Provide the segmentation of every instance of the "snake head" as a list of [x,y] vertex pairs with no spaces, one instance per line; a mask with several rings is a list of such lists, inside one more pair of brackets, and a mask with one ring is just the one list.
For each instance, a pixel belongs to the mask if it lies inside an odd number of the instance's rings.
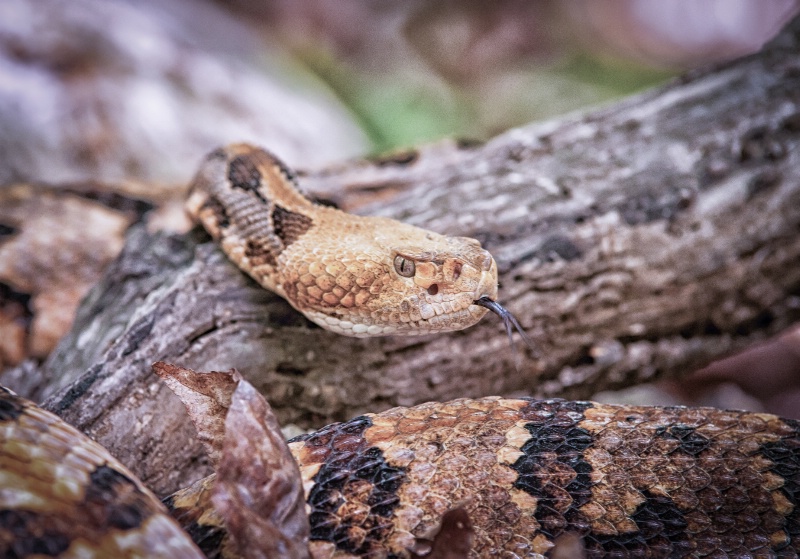
[[[416,287],[424,290],[424,294],[420,293],[422,304],[443,306],[443,311],[454,304],[460,309],[468,307],[467,302],[483,298],[495,299],[497,295],[497,267],[490,253],[482,248],[477,240],[464,237],[442,237],[432,234],[427,234],[429,245],[425,247],[415,246],[399,246],[394,248],[392,261],[395,274],[401,278],[409,278],[405,283],[411,291]],[[436,315],[446,315],[448,312],[437,312]]]
[[[382,217],[348,216],[347,221],[338,219],[338,236],[319,240],[315,251],[325,264],[309,267],[309,275],[303,269],[297,277],[299,281],[287,289],[287,298],[309,318],[326,328],[342,334],[359,337],[386,335],[416,335],[459,330],[475,324],[487,313],[487,308],[474,303],[481,298],[497,299],[497,266],[489,252],[483,249],[477,240],[463,237],[449,237]],[[321,229],[338,216],[332,211],[319,219]],[[317,274],[325,274],[331,277],[321,281]]]

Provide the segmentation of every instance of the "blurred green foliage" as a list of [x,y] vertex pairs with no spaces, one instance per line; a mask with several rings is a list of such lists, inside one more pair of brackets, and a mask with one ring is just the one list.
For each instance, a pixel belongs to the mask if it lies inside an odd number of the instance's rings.
[[671,77],[672,73],[613,58],[593,56],[585,52],[578,52],[549,65],[534,64],[496,75],[474,88],[446,84],[439,76],[404,70],[394,73],[366,72],[321,50],[307,50],[299,54],[304,64],[330,87],[350,109],[371,140],[374,152],[383,152],[449,137],[483,140],[512,127],[610,101],[662,83]]

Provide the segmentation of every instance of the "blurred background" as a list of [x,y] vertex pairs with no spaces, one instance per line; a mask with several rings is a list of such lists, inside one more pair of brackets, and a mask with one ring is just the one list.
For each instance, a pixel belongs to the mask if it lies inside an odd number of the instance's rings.
[[611,101],[658,84],[683,71],[753,53],[799,11],[798,0],[499,0],[487,3],[476,0],[339,1],[335,0],[116,0],[3,0],[0,4],[0,183],[22,180],[98,180],[127,183],[185,183],[202,155],[225,141],[253,141],[269,146],[292,165],[308,168],[367,153],[381,152],[447,137],[482,140],[514,126]]
[[285,47],[304,65],[325,82],[351,110],[371,139],[371,148],[379,151],[449,136],[484,139],[514,126],[609,101],[655,85],[687,69],[734,58],[759,50],[799,8],[796,0],[669,0],[656,2],[645,0],[503,0],[492,2],[476,0],[338,2],[334,0],[288,1],[231,0],[220,4],[257,21],[264,37]]

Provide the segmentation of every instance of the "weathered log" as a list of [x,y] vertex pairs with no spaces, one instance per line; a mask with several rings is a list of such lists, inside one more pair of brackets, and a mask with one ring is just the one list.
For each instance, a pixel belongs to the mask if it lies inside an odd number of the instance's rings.
[[73,329],[46,364],[44,373],[57,380],[45,405],[99,440],[157,491],[167,492],[196,477],[204,467],[199,444],[187,444],[192,432],[178,402],[150,371],[151,362],[162,360],[201,370],[236,368],[267,396],[282,421],[307,425],[404,404],[466,396],[519,393],[537,396],[585,397],[599,390],[686,372],[774,334],[800,317],[800,18],[757,55],[686,76],[666,86],[600,110],[509,131],[482,145],[439,145],[374,162],[355,162],[302,177],[306,189],[358,211],[388,215],[447,234],[477,237],[496,258],[501,272],[501,301],[512,310],[541,349],[537,358],[519,344],[514,355],[498,321],[489,316],[474,328],[453,334],[415,338],[349,339],[315,328],[277,297],[256,287],[203,235],[151,237],[141,229],[133,230],[123,253],[82,306]]

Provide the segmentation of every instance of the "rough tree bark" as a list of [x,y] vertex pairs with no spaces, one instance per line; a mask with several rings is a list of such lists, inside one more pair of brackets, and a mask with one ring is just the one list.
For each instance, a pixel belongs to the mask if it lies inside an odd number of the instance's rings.
[[161,360],[203,370],[236,368],[265,394],[283,421],[309,425],[402,404],[467,396],[516,393],[544,396],[586,397],[598,390],[686,372],[778,332],[800,317],[800,22],[796,20],[756,56],[686,76],[662,88],[591,113],[512,130],[480,146],[443,144],[378,161],[349,163],[302,177],[306,188],[349,209],[387,215],[448,234],[477,237],[495,255],[501,272],[501,300],[515,313],[542,352],[536,358],[520,344],[513,354],[499,322],[491,316],[464,332],[420,338],[347,339],[312,326],[280,299],[262,290],[231,265],[203,234],[152,237],[140,228],[130,233],[125,251],[83,305],[72,331],[44,366],[53,383],[45,405],[104,444],[158,492],[167,492],[199,476],[206,467],[180,404],[151,372],[150,363]]

